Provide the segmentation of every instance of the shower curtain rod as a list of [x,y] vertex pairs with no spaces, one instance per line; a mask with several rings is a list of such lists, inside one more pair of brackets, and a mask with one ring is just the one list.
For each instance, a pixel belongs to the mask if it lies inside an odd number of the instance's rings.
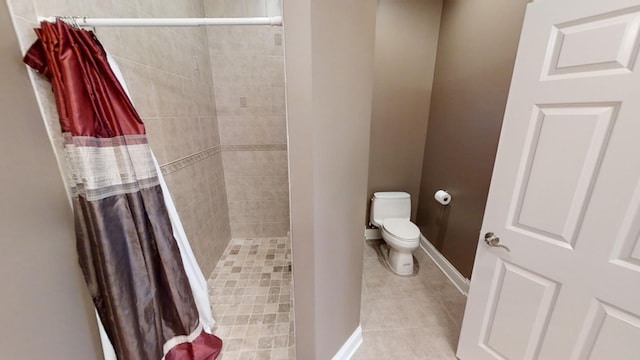
[[282,26],[283,21],[282,16],[266,17],[221,18],[95,18],[71,16],[67,17],[38,17],[39,22],[44,21],[55,22],[58,18],[72,25],[80,27],[179,27],[198,26],[221,25],[261,25]]

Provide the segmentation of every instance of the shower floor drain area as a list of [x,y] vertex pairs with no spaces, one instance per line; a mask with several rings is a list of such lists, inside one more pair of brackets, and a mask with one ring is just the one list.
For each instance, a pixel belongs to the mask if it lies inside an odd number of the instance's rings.
[[288,237],[256,238],[232,239],[227,247],[208,281],[213,314],[217,321],[214,333],[223,340],[223,349],[219,359],[224,360],[249,358],[254,359],[295,359],[291,274],[291,257],[290,242]]

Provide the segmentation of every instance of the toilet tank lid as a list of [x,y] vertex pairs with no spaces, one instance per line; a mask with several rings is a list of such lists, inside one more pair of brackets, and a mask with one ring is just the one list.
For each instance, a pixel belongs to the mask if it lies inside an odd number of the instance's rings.
[[405,192],[375,192],[373,196],[374,198],[379,199],[397,199],[410,198],[410,194],[409,194]]

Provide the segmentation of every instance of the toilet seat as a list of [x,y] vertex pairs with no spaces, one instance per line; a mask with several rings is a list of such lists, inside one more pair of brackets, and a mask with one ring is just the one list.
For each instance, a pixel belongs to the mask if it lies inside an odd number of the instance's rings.
[[398,240],[405,241],[414,241],[420,237],[420,231],[418,227],[408,219],[398,218],[390,218],[388,219],[384,219],[382,224],[383,230],[392,235]]

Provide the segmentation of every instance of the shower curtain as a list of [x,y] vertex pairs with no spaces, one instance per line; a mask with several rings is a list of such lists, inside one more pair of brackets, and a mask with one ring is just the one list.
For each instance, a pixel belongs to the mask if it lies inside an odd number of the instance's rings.
[[207,301],[205,306],[201,298],[194,299],[194,291],[200,295],[202,290],[193,279],[194,265],[201,278],[197,264],[185,264],[182,259],[193,257],[187,244],[181,249],[176,240],[169,213],[161,185],[161,176],[147,142],[144,125],[110,66],[105,51],[93,33],[72,27],[62,21],[54,23],[43,22],[36,32],[38,39],[25,55],[24,62],[51,80],[64,140],[67,172],[72,190],[78,255],[81,268],[100,319],[119,359],[207,360],[216,358],[222,346],[221,340],[208,332],[213,323]]

